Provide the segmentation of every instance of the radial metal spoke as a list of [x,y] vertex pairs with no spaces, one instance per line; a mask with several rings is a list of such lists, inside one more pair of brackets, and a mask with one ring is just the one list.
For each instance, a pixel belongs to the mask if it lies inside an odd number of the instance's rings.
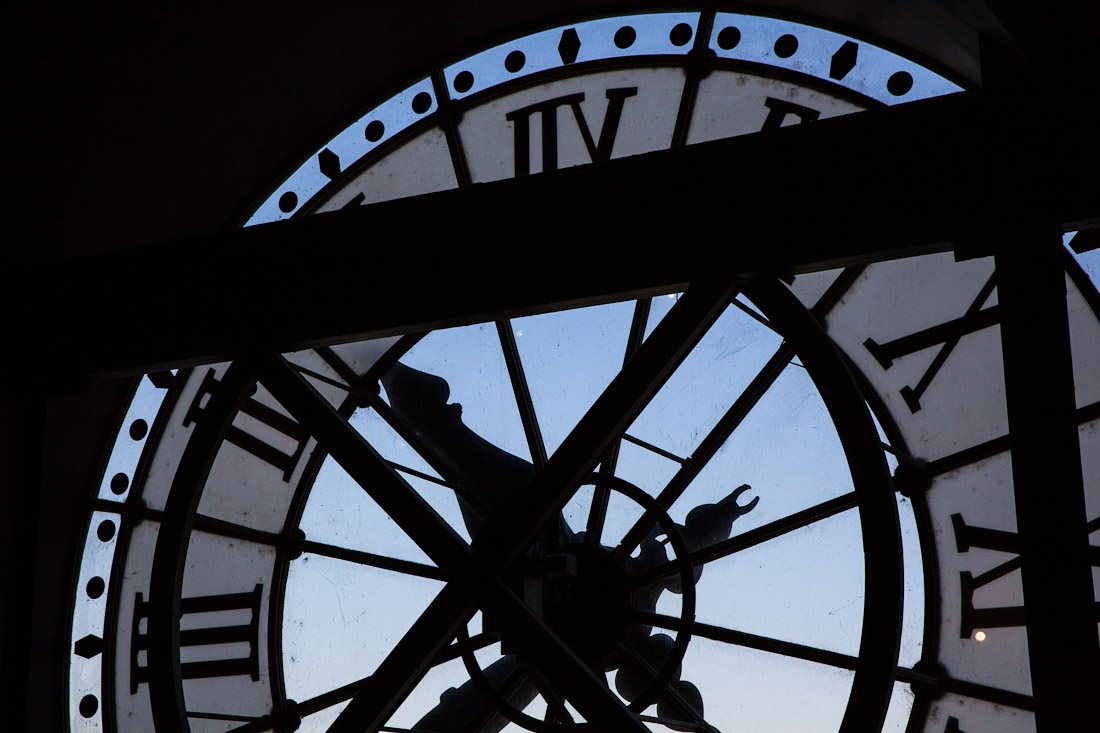
[[743,302],[739,299],[735,298],[732,304],[748,316],[773,332],[778,334],[773,324],[753,308]]
[[687,459],[681,457],[661,447],[631,435],[625,432],[621,440],[631,443],[644,449],[678,464],[683,465],[687,463]]
[[631,619],[638,623],[673,631],[688,630],[692,635],[725,643],[764,651],[854,671],[858,663],[857,657],[832,651],[699,622],[686,622],[680,618],[652,612],[636,611],[631,614]]
[[[690,558],[693,566],[699,566],[728,556],[745,549],[781,536],[857,506],[858,498],[855,491],[842,495],[735,536],[725,541],[714,544],[691,553]],[[641,574],[634,580],[635,584],[642,585],[660,581],[675,576],[679,571],[678,563],[670,561],[654,567]]]
[[308,539],[299,541],[298,545],[304,552],[354,563],[360,565],[392,571],[412,576],[444,581],[448,578],[443,571],[433,566],[401,559],[314,541]]
[[547,457],[545,445],[527,381],[512,326],[510,321],[497,321],[496,325],[500,342],[533,463],[537,470],[546,464]]
[[[610,493],[610,489],[606,484],[596,485],[586,525],[585,542],[589,545],[597,545],[602,535]],[[642,298],[636,301],[624,355],[624,365],[637,351],[644,339],[652,304],[652,298]],[[603,476],[614,476],[620,451],[621,440],[615,440],[600,464],[599,473]]]
[[[794,349],[784,342],[753,379],[658,496],[658,501],[663,508],[669,509],[704,468],[796,356]],[[853,266],[844,269],[817,300],[810,310],[816,318],[823,319],[864,270],[863,266]],[[656,523],[650,512],[645,512],[626,534],[613,554],[620,559],[626,557],[648,534]],[[743,309],[752,310],[734,298],[733,303]],[[774,324],[769,320],[765,324],[774,331]]]

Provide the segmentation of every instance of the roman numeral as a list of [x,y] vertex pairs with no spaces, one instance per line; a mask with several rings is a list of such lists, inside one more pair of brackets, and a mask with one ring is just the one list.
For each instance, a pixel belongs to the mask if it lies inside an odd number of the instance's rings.
[[996,324],[999,320],[999,306],[983,307],[995,288],[995,277],[991,276],[962,316],[952,320],[888,342],[878,343],[872,337],[866,340],[863,345],[880,364],[884,370],[888,370],[898,358],[938,345],[940,349],[916,385],[902,387],[899,391],[912,413],[918,412],[922,408],[919,401],[963,336]]
[[[974,606],[974,592],[1021,567],[1019,555],[1020,549],[1017,533],[967,525],[961,514],[956,513],[951,516],[952,526],[958,552],[963,553],[975,547],[1012,554],[1011,558],[985,572],[975,576],[969,571],[960,572],[961,603],[960,638],[970,638],[976,629],[1011,627],[1021,627],[1025,625],[1024,607],[1020,606],[978,608]],[[1094,546],[1090,548],[1092,565],[1100,568],[1100,547]],[[1100,622],[1100,601],[1094,607],[1096,618]]]
[[[288,439],[286,443],[292,446],[289,450],[284,447],[279,447],[252,433],[235,425],[231,426],[225,439],[281,471],[285,482],[289,482],[308,441],[309,435],[296,421],[252,396],[241,407],[241,413],[247,415]],[[183,425],[188,426],[202,418],[205,408],[203,402],[220,384],[215,375],[214,369],[210,369],[206,373],[195,397],[184,416]]]
[[[254,682],[259,680],[258,636],[259,628],[259,612],[263,584],[256,584],[253,590],[247,592],[190,597],[181,599],[181,619],[180,648],[243,644],[248,644],[248,656],[236,656],[200,661],[181,662],[182,679],[193,679],[238,676],[249,676]],[[131,633],[130,676],[130,692],[135,695],[140,685],[148,682],[148,667],[140,664],[139,653],[148,651],[148,636],[141,629],[141,622],[148,619],[150,604],[139,591],[136,595]],[[239,621],[242,611],[250,612],[249,622],[244,624],[235,623],[219,626],[213,625],[196,628],[184,628],[184,620],[190,614],[218,614],[229,617],[227,621]],[[239,646],[226,651],[236,652]]]
[[566,105],[571,109],[592,162],[602,162],[610,159],[626,99],[637,94],[637,87],[606,89],[607,106],[598,139],[594,139],[581,107],[586,94],[578,93],[547,100],[507,113],[505,118],[513,123],[515,159],[515,176],[530,174],[530,119],[536,113],[540,116],[542,168],[543,172],[558,170],[558,109]]
[[789,116],[796,116],[799,120],[799,125],[819,119],[820,111],[785,100],[769,97],[765,101],[765,106],[769,109],[761,130],[779,129]]
[[948,720],[943,733],[967,733],[960,729],[958,719],[952,716],[948,718]]

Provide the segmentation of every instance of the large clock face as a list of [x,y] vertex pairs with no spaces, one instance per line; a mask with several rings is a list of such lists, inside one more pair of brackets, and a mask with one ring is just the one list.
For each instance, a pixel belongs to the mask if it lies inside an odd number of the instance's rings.
[[[567,730],[586,720],[616,731],[631,719],[653,730],[797,730],[1021,731],[1034,729],[1016,544],[993,261],[933,255],[776,280],[756,276],[641,299],[145,376],[138,385],[96,495],[74,602],[70,688],[72,730],[327,730],[332,725],[398,731]],[[750,133],[955,91],[958,86],[893,51],[809,25],[743,14],[686,11],[588,20],[515,39],[430,71],[335,135],[261,202],[246,223],[254,224]],[[1100,359],[1100,296],[1067,254],[1067,282],[1089,517],[1100,517],[1100,378],[1086,367]],[[393,232],[363,246],[393,246]]]

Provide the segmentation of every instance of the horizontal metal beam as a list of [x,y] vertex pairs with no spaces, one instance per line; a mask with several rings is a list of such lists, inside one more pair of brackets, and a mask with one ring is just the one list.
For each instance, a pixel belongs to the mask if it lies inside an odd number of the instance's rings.
[[[670,291],[717,267],[731,272],[804,271],[949,249],[951,240],[967,254],[986,254],[989,229],[1012,228],[1010,213],[1040,210],[1069,227],[1100,219],[1100,183],[1088,172],[1100,169],[1100,141],[1079,101],[1026,95],[995,96],[969,92],[916,103],[515,180],[487,184],[105,255],[56,263],[36,278],[53,311],[64,314],[37,346],[46,368],[67,379],[117,375],[222,360],[254,345],[289,350],[367,337],[515,316]],[[642,245],[658,245],[658,256],[640,256]]]

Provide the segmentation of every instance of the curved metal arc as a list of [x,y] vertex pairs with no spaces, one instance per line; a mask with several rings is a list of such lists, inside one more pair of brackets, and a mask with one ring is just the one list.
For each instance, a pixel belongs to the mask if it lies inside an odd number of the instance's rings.
[[902,615],[903,575],[900,527],[890,474],[879,442],[878,433],[859,388],[837,348],[825,334],[820,324],[792,293],[774,283],[755,281],[747,285],[745,292],[789,338],[819,391],[834,424],[851,471],[858,505],[865,562],[865,597],[858,666],[839,733],[860,733],[881,728],[891,698],[901,635]]
[[231,365],[222,379],[220,388],[211,396],[202,420],[198,422],[181,458],[165,508],[154,552],[150,583],[150,611],[148,619],[148,643],[149,693],[155,729],[163,733],[189,733],[190,728],[185,709],[180,662],[179,637],[180,601],[184,569],[189,541],[202,488],[217,453],[216,449],[228,430],[234,416],[248,397],[255,381],[247,364],[242,361]]

